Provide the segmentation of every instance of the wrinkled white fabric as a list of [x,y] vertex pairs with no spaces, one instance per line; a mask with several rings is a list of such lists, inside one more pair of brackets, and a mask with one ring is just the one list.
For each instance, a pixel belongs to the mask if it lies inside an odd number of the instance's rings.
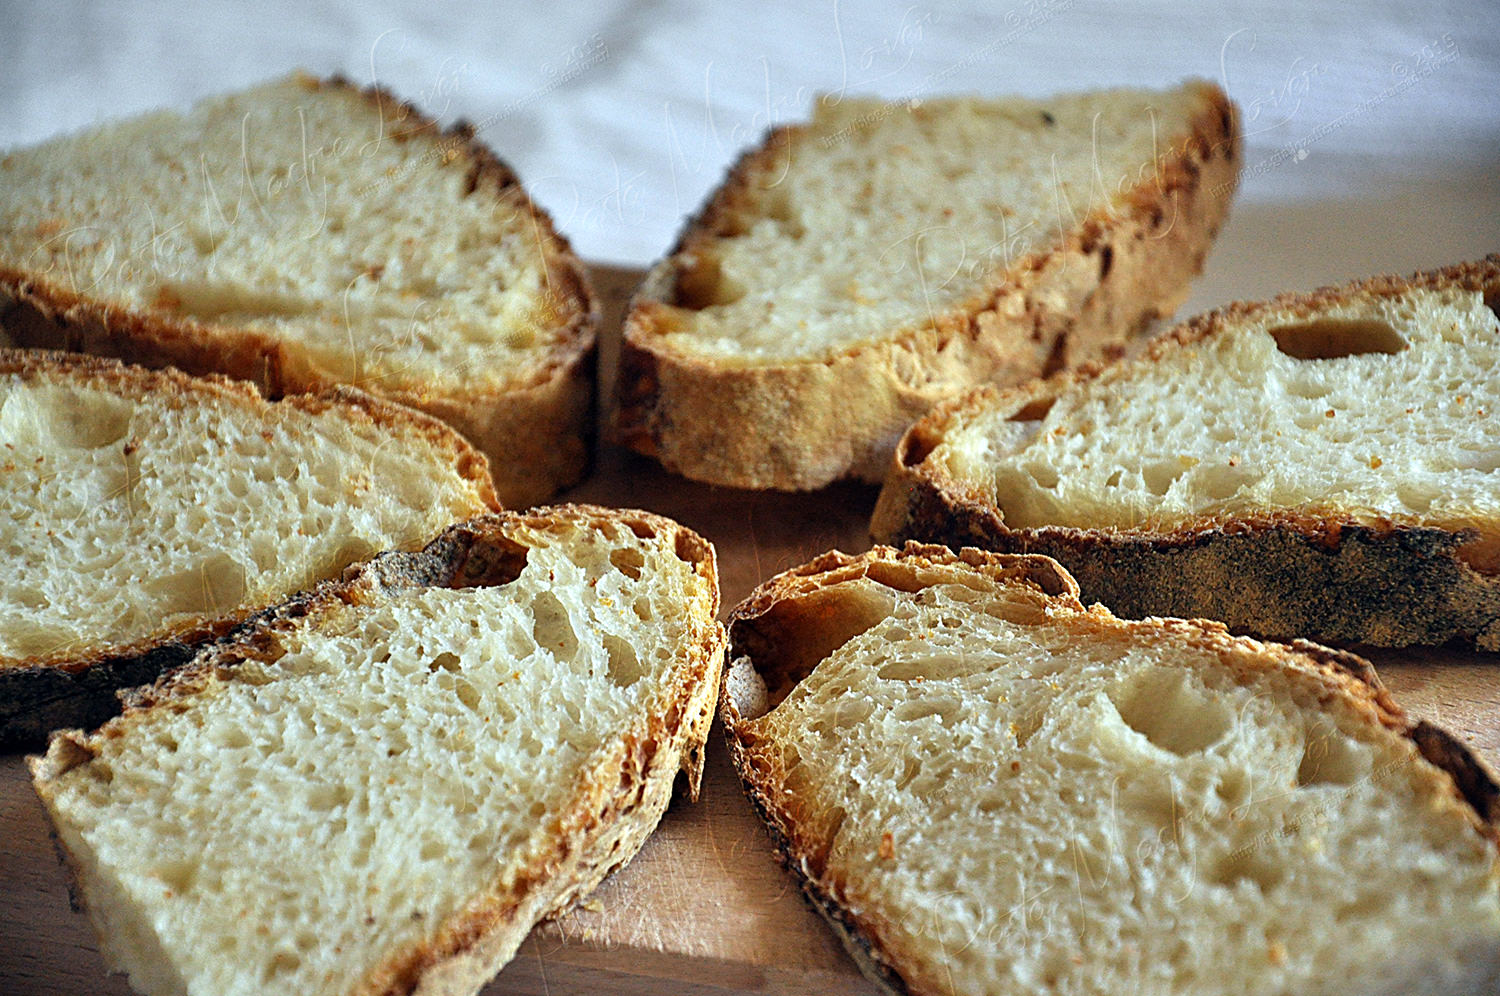
[[818,92],[872,93],[892,98],[954,92],[1033,94],[1119,84],[1163,85],[1189,75],[1221,81],[1244,109],[1247,171],[1238,206],[1189,308],[1388,270],[1434,266],[1500,249],[1500,8],[1490,0],[1311,4],[1298,0],[1214,4],[1159,0],[1006,0],[993,4],[893,0],[729,5],[674,0],[480,5],[286,2],[187,5],[161,0],[112,5],[78,0],[5,0],[0,7],[0,148],[159,106],[176,106],[298,67],[381,83],[444,119],[467,117],[517,172],[585,257],[642,266],[658,256],[730,163],[772,123],[803,118]]

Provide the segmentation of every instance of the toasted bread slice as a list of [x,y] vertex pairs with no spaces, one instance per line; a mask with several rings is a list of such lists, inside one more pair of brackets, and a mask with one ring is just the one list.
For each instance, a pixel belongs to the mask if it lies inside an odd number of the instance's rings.
[[1119,351],[1131,333],[1179,305],[1227,211],[1237,178],[1239,137],[1234,108],[1218,87],[1196,81],[1166,92],[1119,90],[1059,96],[1048,100],[953,98],[895,103],[824,97],[811,123],[777,128],[735,167],[669,256],[650,273],[631,308],[625,329],[615,421],[622,441],[687,477],[740,487],[803,490],[849,476],[879,481],[901,432],[936,402],[980,383],[1012,384]]
[[1397,646],[1455,641],[1500,650],[1500,449],[1493,430],[1500,399],[1500,255],[1403,279],[1385,277],[1254,304],[1239,304],[1193,319],[1164,336],[1138,360],[1004,392],[983,391],[933,414],[906,434],[871,527],[884,543],[907,538],[1054,556],[1077,577],[1086,600],[1099,600],[1122,616],[1173,615],[1218,618],[1240,632]]
[[39,742],[58,725],[95,724],[118,711],[115,689],[151,681],[166,668],[184,663],[203,641],[223,634],[247,617],[384,549],[418,549],[446,526],[496,506],[483,456],[448,427],[426,415],[345,388],[268,403],[251,384],[144,369],[90,356],[0,349],[0,505],[4,506],[0,569],[0,743]]
[[478,518],[453,528],[418,554],[388,554],[274,610],[161,683],[133,694],[124,713],[93,734],[60,733],[31,770],[109,962],[147,995],[474,993],[509,959],[536,920],[569,905],[630,859],[657,823],[680,769],[696,792],[724,651],[712,546],[661,516],[582,505]]
[[1361,658],[1302,642],[1288,646],[1231,637],[1217,622],[1155,619],[1131,623],[1080,603],[1073,579],[1048,558],[912,545],[853,557],[832,553],[765,583],[731,617],[731,665],[721,702],[732,760],[791,870],[869,975],[890,992],[909,994],[1151,993],[1155,996],[1266,996],[1364,993],[1468,996],[1500,988],[1500,858],[1495,827],[1500,791],[1483,765],[1444,732],[1405,716]]
[[243,92],[205,100],[186,114],[157,112],[8,152],[0,160],[0,324],[17,345],[84,351],[254,381],[271,397],[347,384],[422,409],[454,426],[488,456],[502,502],[517,507],[545,498],[582,477],[590,455],[596,310],[581,264],[509,170],[463,124],[447,131],[385,92],[296,74]]

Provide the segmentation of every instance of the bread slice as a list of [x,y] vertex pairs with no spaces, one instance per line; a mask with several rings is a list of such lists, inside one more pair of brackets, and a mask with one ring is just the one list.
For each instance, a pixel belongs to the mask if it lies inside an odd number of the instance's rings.
[[731,661],[721,705],[734,764],[792,871],[869,975],[886,991],[912,994],[1149,993],[1155,996],[1271,996],[1363,993],[1465,996],[1500,991],[1500,791],[1482,764],[1444,732],[1403,715],[1363,659],[1303,642],[1288,646],[1230,637],[1219,623],[1160,619],[1129,623],[1079,603],[1075,582],[1052,560],[912,545],[853,557],[832,553],[763,584],[731,617]]
[[205,100],[186,113],[158,112],[62,137],[0,156],[0,323],[17,345],[78,350],[255,381],[271,397],[347,384],[426,411],[454,426],[488,456],[503,503],[529,505],[580,479],[589,461],[596,309],[583,269],[548,217],[527,198],[514,174],[461,124],[447,130],[385,92],[297,74],[238,93]]
[[713,547],[691,532],[659,516],[579,505],[479,518],[453,528],[418,554],[389,554],[262,616],[245,633],[208,650],[171,678],[131,696],[126,711],[95,734],[59,733],[44,758],[31,758],[33,775],[109,962],[148,995],[475,993],[512,955],[535,921],[572,903],[633,856],[664,810],[679,769],[695,795],[724,652]]
[[268,403],[251,384],[127,366],[109,359],[36,351],[0,349],[0,743],[37,742],[58,725],[98,723],[118,710],[115,689],[152,680],[162,669],[184,663],[203,641],[223,634],[250,615],[383,549],[417,549],[453,522],[496,507],[483,457],[442,422],[348,388]]
[[906,538],[1054,556],[1076,576],[1087,600],[1100,600],[1122,616],[1205,616],[1262,636],[1300,636],[1392,646],[1459,642],[1500,650],[1500,452],[1493,425],[1500,402],[1499,256],[1405,278],[1384,277],[1256,304],[1237,304],[1186,322],[1134,361],[1005,392],[979,392],[915,425],[903,441],[871,528],[884,543]]
[[809,124],[780,127],[743,158],[638,292],[626,322],[615,420],[621,441],[691,478],[746,488],[813,489],[845,476],[880,481],[900,433],[936,401],[983,382],[1011,384],[1118,351],[1131,333],[1179,305],[1226,213],[1237,179],[1240,141],[1234,108],[1217,86],[1196,81],[1169,91],[1112,90],[1039,100],[958,98],[900,102],[824,97]]

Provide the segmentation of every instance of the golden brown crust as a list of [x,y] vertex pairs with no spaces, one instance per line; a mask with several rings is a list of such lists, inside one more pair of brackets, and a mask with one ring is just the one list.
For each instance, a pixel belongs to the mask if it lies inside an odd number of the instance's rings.
[[[442,151],[444,164],[459,158],[468,164],[467,192],[481,192],[525,212],[531,219],[563,329],[553,353],[523,381],[506,388],[423,383],[364,385],[370,393],[430,413],[456,428],[489,458],[496,491],[507,507],[523,507],[545,499],[585,476],[592,457],[595,352],[599,309],[583,266],[547,215],[525,194],[512,170],[475,136],[474,126],[461,121],[447,129],[378,86],[360,89],[340,76],[322,80],[300,74],[299,81],[310,90],[342,90],[360,95],[396,127],[392,141],[428,141]],[[92,353],[153,367],[175,367],[192,374],[220,374],[257,384],[268,398],[327,390],[339,382],[319,368],[302,347],[267,334],[174,314],[164,309],[140,310],[75,292],[42,275],[0,261],[0,325],[18,346]]]
[[508,887],[498,879],[476,889],[473,898],[421,942],[390,954],[350,991],[361,996],[455,996],[473,993],[509,959],[534,923],[584,897],[608,874],[629,861],[657,823],[670,798],[676,773],[684,772],[692,798],[696,799],[702,768],[702,753],[717,696],[726,635],[717,620],[719,594],[715,552],[710,543],[672,520],[646,512],[564,504],[522,513],[492,513],[453,526],[418,553],[388,553],[254,618],[234,636],[152,685],[127,694],[123,713],[91,736],[71,730],[55,734],[46,756],[30,760],[37,791],[47,800],[53,780],[96,756],[95,740],[125,735],[155,710],[183,708],[188,701],[234,679],[237,667],[248,661],[271,660],[280,653],[277,634],[299,620],[415,587],[502,584],[517,577],[525,561],[525,545],[512,537],[519,530],[549,530],[575,523],[586,529],[621,523],[641,536],[663,536],[703,582],[705,595],[689,608],[693,630],[661,698],[643,710],[632,729],[577,780],[572,808],[561,817],[549,851],[516,874]]
[[678,308],[692,305],[702,245],[743,225],[755,176],[774,169],[807,126],[776,128],[761,147],[746,154],[685,232],[671,255],[652,271],[633,300],[624,331],[614,424],[618,441],[691,478],[739,487],[807,490],[850,475],[878,482],[901,431],[939,400],[977,382],[1017,383],[1055,369],[1117,354],[1127,338],[1151,320],[1176,308],[1224,218],[1236,183],[1241,143],[1234,107],[1217,87],[1201,86],[1202,107],[1186,140],[1162,157],[1152,177],[1129,193],[1125,212],[1102,210],[1085,219],[1058,244],[998,271],[963,305],[920,328],[906,330],[824,360],[738,368],[680,354],[662,342]]
[[[264,605],[223,614],[180,620],[127,643],[60,649],[50,654],[0,666],[0,745],[35,745],[60,726],[95,726],[117,712],[116,690],[153,681],[159,674],[185,663],[203,644],[232,630]],[[192,396],[244,407],[279,406],[316,415],[336,409],[346,421],[416,438],[446,458],[474,492],[477,508],[499,508],[484,456],[447,425],[423,413],[372,397],[354,388],[336,387],[314,394],[290,396],[268,403],[253,384],[220,376],[192,377],[173,369],[152,370],[97,356],[36,350],[0,349],[0,376],[16,375],[24,379],[60,378],[87,383],[126,398],[156,398],[170,405]]]
[[[1080,639],[1148,639],[1166,633],[1215,653],[1240,683],[1274,671],[1308,692],[1306,699],[1321,709],[1346,708],[1362,720],[1412,742],[1431,767],[1422,773],[1435,804],[1454,807],[1500,853],[1500,787],[1493,773],[1459,741],[1425,722],[1413,722],[1392,699],[1368,662],[1352,654],[1300,640],[1284,646],[1231,636],[1221,624],[1206,620],[1152,619],[1135,622],[1117,619],[1098,606],[1085,610],[1065,570],[1045,558],[912,544],[901,550],[880,546],[857,558],[834,552],[766,581],[730,615],[730,659],[747,662],[769,687],[788,691],[816,665],[798,645],[827,643],[820,632],[838,587],[872,575],[882,565],[901,565],[910,569],[888,577],[903,591],[918,591],[929,568],[959,567],[1005,586],[1022,586],[1026,598],[1046,606],[1048,618],[1062,617],[1080,629]],[[796,877],[808,901],[828,921],[867,976],[889,994],[924,990],[916,979],[904,979],[883,918],[849,899],[855,890],[825,867],[828,842],[820,839],[802,801],[784,785],[774,763],[766,763],[759,739],[747,724],[758,716],[742,715],[727,682],[720,694],[720,711],[731,760],[750,801],[767,826],[781,863]],[[824,595],[818,613],[798,613],[798,601]],[[963,581],[958,572],[930,580]]]
[[[940,408],[910,428],[900,444],[872,519],[871,533],[879,543],[908,539],[1054,557],[1074,574],[1087,600],[1102,602],[1123,618],[1155,615],[1216,618],[1235,631],[1282,639],[1305,636],[1333,642],[1394,646],[1456,642],[1489,651],[1500,650],[1500,578],[1472,555],[1477,532],[1450,529],[1415,519],[1381,518],[1334,507],[1270,510],[1255,516],[1206,516],[1173,528],[1093,529],[1053,526],[1011,529],[991,498],[952,478],[928,456],[950,430],[981,410],[1014,409],[1057,395],[1101,372],[1093,367],[1006,392],[984,389]],[[1488,302],[1500,295],[1500,255],[1403,278],[1387,276],[1256,303],[1235,303],[1186,322],[1151,343],[1142,363],[1270,312],[1309,314],[1355,295],[1391,296],[1416,287],[1459,287],[1484,294]]]

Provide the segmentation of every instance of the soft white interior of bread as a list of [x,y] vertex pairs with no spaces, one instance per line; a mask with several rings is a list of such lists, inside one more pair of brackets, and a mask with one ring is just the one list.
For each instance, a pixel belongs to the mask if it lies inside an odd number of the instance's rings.
[[881,620],[831,653],[772,711],[745,725],[777,774],[767,791],[798,811],[798,829],[830,849],[824,874],[843,905],[877,929],[914,993],[1374,994],[1473,995],[1500,980],[1500,916],[1494,846],[1475,832],[1410,743],[1359,715],[1340,697],[1319,704],[1319,686],[1275,670],[1256,674],[1254,643],[1227,654],[1150,624],[1095,625],[1072,613],[1044,615],[1035,598],[985,590],[970,576],[909,595],[863,580],[845,586]]
[[42,275],[63,289],[131,309],[260,332],[299,346],[322,374],[343,383],[392,388],[440,383],[516,385],[538,377],[561,330],[540,251],[541,230],[518,198],[499,200],[487,190],[465,196],[469,160],[429,131],[409,141],[397,137],[411,126],[388,97],[379,108],[349,88],[319,88],[295,76],[199,103],[189,113],[159,112],[66,136],[0,157],[0,263]]
[[457,471],[453,445],[439,446],[398,421],[378,426],[365,414],[338,404],[318,414],[213,390],[146,390],[84,375],[0,376],[0,539],[0,667],[80,651],[103,652],[158,633],[268,605],[383,549],[419,546],[451,522],[484,510],[475,484]]
[[1354,296],[1319,306],[1310,316],[1273,308],[1250,319],[1237,319],[1204,340],[1111,369],[1097,379],[1063,390],[1040,420],[1001,403],[965,416],[930,457],[950,478],[993,498],[1009,526],[1166,527],[1192,519],[1307,507],[1346,510],[1357,518],[1381,516],[1461,527],[1482,526],[1500,513],[1500,442],[1497,436],[1500,324],[1479,293],[1453,289],[1410,290],[1393,297]]
[[694,265],[719,272],[696,309],[677,313],[661,341],[676,351],[744,365],[827,358],[863,342],[892,337],[984,295],[993,275],[1036,250],[1049,248],[1090,213],[1121,213],[1130,191],[1150,185],[1160,164],[1183,148],[1194,117],[1206,108],[1202,90],[1193,83],[1168,92],[1117,90],[1059,96],[1045,100],[953,98],[892,103],[852,98],[820,101],[811,124],[772,156],[771,165],[751,178],[751,205],[743,233],[714,239]]
[[[560,524],[511,534],[528,549],[525,569],[507,585],[409,590],[307,618],[279,638],[280,655],[265,664],[248,663],[187,701],[187,709],[153,708],[118,737],[96,736],[97,758],[54,781],[54,818],[76,860],[111,962],[130,971],[135,984],[156,994],[333,994],[353,991],[380,960],[427,941],[445,919],[524,882],[559,838],[559,820],[599,815],[577,812],[583,775],[674,694],[693,621],[711,615],[709,583],[677,556],[670,536],[639,537],[625,524]],[[618,792],[618,766],[595,774]]]

